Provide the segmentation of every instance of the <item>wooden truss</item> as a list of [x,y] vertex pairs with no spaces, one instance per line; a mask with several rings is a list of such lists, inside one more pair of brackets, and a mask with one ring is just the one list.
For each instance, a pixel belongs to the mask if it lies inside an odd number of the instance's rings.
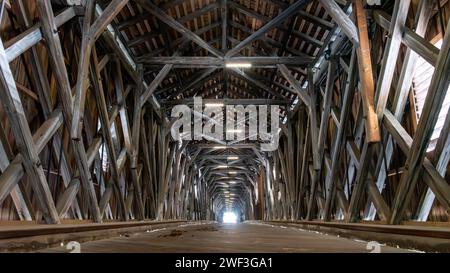
[[[232,207],[242,213],[246,219],[341,220],[349,222],[381,220],[392,225],[409,219],[427,220],[435,198],[446,211],[450,211],[450,186],[445,177],[450,158],[450,113],[447,117],[432,158],[426,153],[447,92],[450,79],[450,32],[445,32],[440,50],[424,38],[432,17],[436,14],[434,1],[422,0],[416,5],[412,23],[408,21],[413,0],[395,0],[391,16],[380,8],[368,12],[363,1],[297,0],[288,1],[268,0],[260,7],[237,0],[221,0],[186,8],[189,1],[177,0],[164,1],[142,0],[82,1],[84,6],[58,6],[47,0],[38,0],[32,5],[24,0],[15,0],[1,6],[14,16],[10,28],[18,33],[0,41],[0,94],[5,120],[0,123],[0,204],[12,201],[18,218],[56,224],[65,219],[90,219],[96,222],[113,219],[126,221],[134,219],[218,219],[222,212]],[[231,105],[280,105],[282,125],[279,148],[273,152],[260,151],[261,142],[244,139],[229,141],[214,138],[176,142],[171,136],[171,126],[177,121],[170,118],[170,110],[177,104],[193,105],[194,97],[202,97],[204,102]],[[424,108],[415,132],[409,133],[404,123],[416,62],[421,57],[435,67]],[[395,186],[388,185],[391,167],[398,164],[402,152],[406,160]],[[195,119],[211,121],[199,108],[191,110]],[[34,120],[30,120],[30,101],[38,106]],[[229,68],[240,63],[251,63],[252,69]],[[249,117],[243,117],[238,123],[249,126]],[[380,59],[380,69],[375,68]]]

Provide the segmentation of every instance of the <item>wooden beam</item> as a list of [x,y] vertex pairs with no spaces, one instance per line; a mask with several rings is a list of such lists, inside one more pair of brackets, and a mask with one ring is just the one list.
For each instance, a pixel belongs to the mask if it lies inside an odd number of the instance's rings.
[[405,171],[402,176],[397,190],[392,209],[392,216],[390,220],[390,224],[396,224],[401,221],[414,189],[418,178],[417,172],[424,159],[428,144],[436,123],[449,86],[450,75],[446,72],[450,70],[450,34],[448,31],[445,36],[437,65],[432,79],[430,84],[429,91],[426,98],[423,110],[413,142],[411,147],[411,151],[408,155],[405,166]]
[[277,66],[279,70],[283,76],[289,83],[298,96],[305,104],[309,106],[311,100],[310,96],[307,92],[301,85],[294,77],[291,73],[289,69],[284,65],[281,64]]
[[310,126],[310,130],[312,143],[313,166],[314,170],[320,170],[320,159],[321,157],[319,151],[319,146],[318,142],[313,140],[319,140],[319,126],[318,119],[317,102],[316,104],[317,97],[313,80],[313,72],[311,68],[308,68],[308,91],[310,98],[309,108]]
[[[312,211],[314,203],[316,200],[317,185],[319,180],[320,172],[322,168],[323,157],[325,144],[325,139],[327,135],[330,114],[331,110],[332,100],[335,82],[335,76],[337,63],[333,55],[329,63],[327,78],[326,88],[323,101],[323,106],[319,109],[322,114],[321,118],[320,125],[317,137],[317,152],[319,156],[318,168],[315,169],[311,180],[311,185],[310,194],[308,202],[308,211]],[[313,135],[311,135],[311,139],[315,139]],[[312,145],[314,153],[314,145]],[[315,85],[312,82],[311,85]],[[312,81],[312,76],[310,80]]]
[[349,218],[346,220],[350,222],[355,222],[359,220],[359,211],[362,199],[363,199],[368,181],[369,170],[372,166],[372,161],[375,150],[375,143],[370,143],[365,140],[363,146],[360,158],[358,165],[357,173],[355,181],[355,185],[351,197],[348,212]]
[[[450,187],[446,181],[433,164],[427,157],[425,157],[422,166],[423,174],[422,176],[423,180],[433,192],[441,205],[448,211],[450,211]],[[402,151],[406,154],[410,154],[413,141],[412,137],[407,133],[400,123],[389,110],[385,110],[385,114],[384,116],[383,123],[396,142],[399,146]]]
[[[324,211],[324,219],[329,220],[333,200],[337,187],[337,183],[341,183],[338,179],[338,173],[340,165],[341,152],[345,143],[344,138],[344,134],[346,130],[346,127],[349,121],[349,116],[351,115],[353,99],[354,98],[356,82],[356,71],[357,61],[356,52],[354,49],[352,55],[350,62],[350,69],[351,73],[348,75],[343,98],[343,104],[340,115],[340,121],[332,148],[331,153],[331,167],[329,175],[327,177],[329,188],[328,192],[326,194],[326,199]],[[309,221],[312,217],[312,213],[309,209],[307,218]]]
[[[18,216],[20,220],[31,220],[35,218],[34,211],[30,210],[31,206],[31,203],[27,189],[22,185],[15,182],[15,186],[11,186],[12,190],[6,186],[8,192],[10,190],[9,194],[12,199],[17,212]],[[0,172],[4,173],[14,157],[12,149],[8,141],[2,124],[0,122]],[[7,195],[7,193],[3,194],[3,190],[0,189],[0,201],[4,199]],[[4,187],[4,183],[0,183],[0,188]],[[22,168],[22,174],[24,173],[22,165],[19,166]],[[0,175],[0,180],[2,179]]]
[[306,11],[300,10],[298,13],[301,18],[302,16],[302,18],[327,30],[329,30],[333,29],[334,25],[333,23],[326,20],[320,17],[314,15]]
[[411,0],[396,0],[395,3],[394,9],[389,31],[389,37],[385,47],[381,69],[376,87],[375,100],[378,118],[382,118],[386,106],[390,91],[396,65],[402,40],[402,31],[401,27],[405,25]]
[[[142,193],[142,189],[137,171],[138,167],[139,147],[140,132],[143,109],[140,104],[141,93],[144,88],[142,84],[135,90],[134,98],[133,117],[131,135],[130,132],[130,126],[128,116],[125,110],[121,114],[121,118],[122,130],[124,134],[124,139],[131,139],[131,143],[127,147],[130,164],[130,168],[135,195],[134,200],[136,201],[137,213],[137,219],[145,219],[145,212]],[[123,81],[120,62],[117,60],[116,65],[115,84],[117,96],[120,101],[119,103],[124,105],[125,109],[126,103],[123,85]]]
[[[73,105],[70,85],[64,61],[62,48],[54,19],[53,12],[50,3],[44,0],[38,0],[37,5],[43,31],[50,57],[50,62],[53,68],[55,76],[57,80],[59,88],[59,95],[62,103],[63,113],[67,128],[71,128],[70,123],[72,121]],[[74,153],[75,161],[76,161],[82,184],[88,197],[89,207],[94,221],[101,222],[101,217],[97,201],[97,197],[88,166],[86,153],[83,142],[77,141],[72,141],[71,143]]]
[[402,31],[405,33],[403,39],[404,44],[417,53],[422,57],[428,62],[434,66],[436,66],[437,60],[438,60],[439,50],[436,46],[429,42],[428,40],[414,32],[408,28],[402,26]]
[[[448,165],[450,161],[450,112],[448,112],[444,124],[445,124],[442,130],[434,151],[433,162],[436,167],[436,169],[443,178],[445,177]],[[420,221],[427,221],[429,214],[430,213],[435,199],[435,195],[430,187],[427,190],[427,191],[423,201],[420,206],[416,219]]]
[[151,83],[146,89],[143,93],[140,98],[140,103],[141,107],[143,106],[152,95],[155,90],[159,86],[170,71],[174,65],[168,64],[164,66]]
[[89,0],[86,4],[86,9],[83,24],[83,32],[81,49],[78,67],[77,80],[75,91],[74,110],[72,119],[71,136],[74,139],[79,139],[81,136],[81,123],[83,118],[87,87],[87,76],[89,72],[89,66],[92,48],[95,44],[96,40],[108,25],[128,2],[128,0],[113,0],[106,8],[95,22],[90,26],[95,12],[95,0]]
[[314,58],[309,56],[291,57],[234,57],[227,59],[222,59],[214,57],[146,57],[144,56],[137,59],[141,63],[151,65],[163,65],[170,64],[175,65],[178,67],[187,67],[196,68],[200,66],[203,67],[224,67],[228,64],[250,63],[252,67],[263,67],[274,66],[279,64],[295,66],[303,66],[311,64],[314,60]]
[[79,179],[74,178],[69,184],[66,188],[66,189],[57,202],[57,210],[60,217],[64,217],[66,213],[69,208],[71,203],[75,200],[76,196],[79,191],[80,187],[80,183]]
[[329,66],[328,70],[326,87],[325,92],[323,99],[323,105],[319,109],[322,114],[320,122],[320,126],[318,140],[318,147],[319,153],[322,156],[325,145],[325,140],[327,135],[327,131],[328,127],[331,110],[333,94],[335,85],[335,78],[337,62],[334,56],[331,57],[334,58],[329,61]]
[[89,34],[91,41],[96,41],[105,29],[115,18],[124,7],[128,4],[129,0],[112,0],[109,4],[103,11],[103,12],[93,23],[90,27],[89,32]]
[[[405,108],[410,94],[414,72],[419,55],[409,48],[406,51],[401,72],[398,81],[392,105],[393,112],[397,120],[402,120],[403,118]],[[376,180],[376,184],[380,192],[381,192],[384,187],[387,174],[386,165],[388,170],[389,169],[393,155],[394,149],[394,144],[391,136],[386,134],[382,137],[387,137],[387,141],[385,141],[384,153],[384,157],[379,157],[377,164],[377,168],[374,173]],[[418,35],[425,36],[428,26],[433,9],[433,0],[422,0],[417,11],[413,27]],[[374,206],[369,206],[365,214],[365,220],[373,220],[375,217],[376,211]]]
[[342,30],[353,44],[356,46],[359,44],[359,38],[357,29],[355,25],[349,17],[339,6],[335,1],[325,0],[319,0],[320,3],[337,24],[341,27]]
[[[25,170],[23,164],[23,157],[19,153],[12,161],[7,167],[0,177],[0,204],[10,192],[18,183],[23,176]],[[63,120],[62,114],[60,110],[56,110],[56,111],[52,113],[49,119],[40,126],[32,138],[38,154],[42,151],[62,124]]]
[[227,36],[228,38],[227,32],[228,26],[227,28],[228,22],[228,11],[227,0],[221,0],[220,3],[221,24],[221,32],[222,30],[221,37],[222,35],[221,42],[221,47],[222,51],[225,54],[228,48],[227,45]]
[[371,51],[368,34],[366,14],[363,5],[363,0],[357,0],[353,2],[353,6],[356,18],[359,41],[359,46],[357,49],[359,74],[361,85],[361,92],[364,115],[364,119],[366,126],[366,137],[368,143],[380,142],[380,132],[378,122],[378,118],[375,112],[374,95],[374,89],[375,89],[373,76],[371,55]]
[[246,80],[262,90],[279,99],[285,100],[284,99],[284,98],[281,94],[276,92],[270,87],[256,79],[253,78],[248,75],[248,74],[241,70],[236,68],[232,68],[228,70],[234,74]]
[[[439,53],[439,49],[427,40],[423,38],[422,29],[421,25],[428,25],[429,18],[426,22],[419,24],[416,21],[415,25],[417,26],[412,28],[416,30],[413,31],[405,26],[401,26],[402,34],[402,42],[410,49],[414,51],[422,57],[432,65],[435,67]],[[375,10],[373,16],[376,22],[384,29],[389,31],[391,16],[380,10]],[[420,9],[422,10],[418,10],[417,15],[428,14],[428,9]],[[432,3],[426,2],[430,5],[429,9],[432,9]],[[422,16],[415,18],[424,18]],[[421,19],[422,22],[426,19]]]
[[80,53],[78,65],[77,76],[77,80],[75,88],[75,99],[73,108],[72,121],[71,119],[72,128],[70,128],[70,134],[72,139],[79,140],[81,137],[81,128],[82,126],[81,121],[84,115],[84,106],[88,81],[89,65],[92,47],[94,46],[94,42],[91,42],[90,31],[91,21],[93,20],[95,7],[95,0],[87,0],[85,6],[85,12],[83,20],[81,43]]
[[[51,89],[48,81],[46,72],[41,61],[38,47],[33,47],[25,53],[25,58],[29,63],[33,72],[31,75],[31,80],[37,92],[39,101],[42,108],[43,115],[45,119],[50,120],[54,107],[51,101],[49,89]],[[61,132],[58,132],[53,136],[52,147],[54,158],[60,164],[60,171],[64,185],[67,187],[72,178],[72,171],[67,161],[66,156],[62,142],[62,137]],[[18,0],[13,3],[12,7],[13,11],[17,14],[17,18],[22,27],[20,29],[30,28],[34,22],[30,18],[24,4],[24,0]],[[78,219],[82,217],[80,208],[78,202],[76,201],[73,203],[74,215],[78,215]],[[55,19],[56,24],[58,25],[58,15]],[[62,148],[64,152],[60,152]]]
[[[42,24],[38,23],[37,24],[15,37],[5,43],[5,49],[8,61],[10,62],[35,45],[40,42],[43,38],[42,33],[40,28]],[[72,7],[70,7],[65,9],[55,17],[55,23],[58,28],[76,16],[75,9]]]
[[201,72],[201,74],[196,74],[194,78],[193,79],[188,81],[189,83],[179,90],[174,93],[172,93],[171,92],[170,97],[174,98],[178,96],[180,94],[182,94],[187,91],[195,87],[199,84],[204,83],[204,80],[209,78],[209,76],[217,69],[215,68],[210,68]]
[[219,8],[220,4],[217,2],[212,2],[214,3],[206,4],[206,5],[187,14],[177,19],[177,21],[183,24],[205,15],[210,12],[213,11],[214,11]]
[[119,179],[120,175],[119,170],[117,164],[117,159],[116,152],[112,137],[107,108],[103,87],[102,83],[100,79],[100,71],[98,65],[96,50],[94,49],[92,53],[92,60],[90,66],[90,75],[92,84],[94,88],[98,114],[102,128],[102,133],[106,143],[107,151],[111,169],[113,183],[115,184],[115,191],[121,214],[122,220],[127,220],[127,214],[125,209],[125,205],[123,197],[120,191],[118,190],[120,187]]
[[225,54],[225,57],[229,57],[233,56],[237,54],[244,48],[258,38],[266,33],[274,27],[278,25],[293,15],[299,10],[311,1],[309,0],[298,0],[292,4],[286,9],[274,18],[252,34],[242,41],[236,46],[230,50]]
[[60,222],[52,197],[40,160],[39,155],[34,144],[31,133],[14,79],[2,42],[0,40],[0,94],[2,98],[2,103],[11,125],[14,136],[20,152],[23,158],[23,164],[32,184],[33,189],[36,195],[40,208],[47,223],[56,224]]
[[166,24],[170,26],[187,38],[191,40],[198,45],[205,49],[212,54],[218,57],[223,57],[222,52],[212,47],[196,34],[177,21],[162,10],[150,0],[135,0],[140,6],[159,19]]

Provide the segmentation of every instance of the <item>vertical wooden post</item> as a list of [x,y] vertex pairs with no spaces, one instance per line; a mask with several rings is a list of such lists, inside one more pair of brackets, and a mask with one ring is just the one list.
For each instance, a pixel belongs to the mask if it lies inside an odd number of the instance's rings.
[[366,137],[368,143],[380,142],[380,132],[378,122],[378,118],[375,111],[374,98],[374,82],[372,68],[371,53],[367,27],[367,22],[362,0],[354,0],[353,5],[356,16],[357,27],[359,36],[359,47],[357,48],[358,62],[358,66],[361,85],[361,93],[363,105],[366,128]]

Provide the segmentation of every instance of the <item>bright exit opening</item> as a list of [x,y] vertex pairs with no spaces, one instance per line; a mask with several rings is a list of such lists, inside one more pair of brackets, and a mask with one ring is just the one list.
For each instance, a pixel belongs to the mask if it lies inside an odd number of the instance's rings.
[[233,212],[225,212],[223,216],[223,223],[237,223],[237,217],[235,213]]

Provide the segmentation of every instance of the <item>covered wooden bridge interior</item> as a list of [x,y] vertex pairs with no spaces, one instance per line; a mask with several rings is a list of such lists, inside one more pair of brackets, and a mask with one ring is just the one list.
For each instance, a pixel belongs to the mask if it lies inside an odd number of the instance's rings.
[[[244,224],[301,227],[370,239],[377,234],[387,234],[383,240],[403,246],[450,251],[450,179],[448,174],[450,155],[450,2],[443,0],[388,0],[384,1],[300,0],[0,0],[0,248],[7,251],[14,241],[56,236],[69,232],[89,233],[127,228],[134,229],[161,225],[169,227],[184,224],[220,225],[224,212],[234,211]],[[171,133],[176,118],[170,114],[176,105],[192,105],[195,98],[202,98],[204,104],[258,106],[279,105],[279,146],[274,152],[260,149],[266,139],[247,136],[233,141],[210,137],[199,140],[176,140]],[[193,114],[206,124],[213,118],[193,108]],[[252,117],[237,121],[248,129]],[[412,238],[428,238],[409,246]],[[59,241],[55,239],[46,241],[50,247]]]

